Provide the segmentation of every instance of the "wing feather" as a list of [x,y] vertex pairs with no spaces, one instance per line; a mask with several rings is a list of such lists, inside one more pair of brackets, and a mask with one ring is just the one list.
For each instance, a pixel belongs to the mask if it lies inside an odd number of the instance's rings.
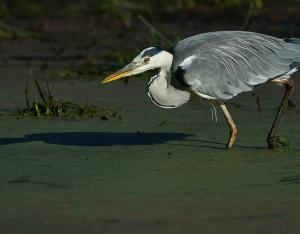
[[[291,70],[300,64],[300,39],[286,39],[284,40],[261,34],[249,32],[229,31],[219,32],[207,33],[194,36],[181,41],[174,47],[174,58],[172,66],[172,72],[175,73],[182,63],[185,64],[184,71],[184,76],[185,82],[197,92],[217,99],[229,99],[239,93],[252,90],[254,86],[264,83],[271,79],[286,75],[287,77]],[[183,63],[186,58],[191,58],[193,55],[193,59],[187,63]]]

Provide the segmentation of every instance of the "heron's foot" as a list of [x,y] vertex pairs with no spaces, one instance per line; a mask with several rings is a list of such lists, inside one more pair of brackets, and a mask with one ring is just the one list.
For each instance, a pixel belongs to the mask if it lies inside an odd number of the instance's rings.
[[232,149],[232,145],[228,145],[227,143],[226,148],[228,150]]
[[289,140],[286,138],[278,136],[274,136],[272,137],[268,137],[267,141],[268,143],[268,148],[274,150],[285,149],[289,149]]
[[230,139],[226,146],[226,149],[229,149],[227,150],[231,149],[234,143],[236,135],[235,137]]

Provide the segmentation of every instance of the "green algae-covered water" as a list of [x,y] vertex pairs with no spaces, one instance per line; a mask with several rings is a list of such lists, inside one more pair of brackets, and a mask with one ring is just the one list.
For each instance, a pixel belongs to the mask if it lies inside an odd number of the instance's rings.
[[[0,226],[3,233],[214,233],[298,233],[299,227],[300,201],[299,196],[300,192],[299,109],[295,107],[287,112],[280,127],[279,133],[290,140],[290,149],[279,151],[270,151],[266,149],[265,137],[269,128],[282,92],[280,88],[272,88],[270,95],[265,95],[262,112],[258,112],[252,94],[246,94],[234,101],[240,103],[230,107],[239,128],[239,137],[236,146],[231,150],[224,149],[228,134],[227,127],[219,112],[219,121],[215,124],[211,119],[209,104],[196,98],[184,107],[174,110],[162,110],[152,105],[144,93],[145,81],[141,79],[126,85],[119,83],[104,87],[97,83],[77,81],[71,87],[94,98],[94,102],[118,111],[122,118],[105,121],[96,119],[88,120],[35,119],[12,116],[6,113],[0,119]],[[56,81],[60,89],[68,90],[70,84],[62,81]],[[22,106],[22,99],[17,96],[11,101]],[[258,91],[262,93],[269,88],[265,87]],[[72,99],[73,92],[67,94]],[[84,93],[81,89],[90,90]]]

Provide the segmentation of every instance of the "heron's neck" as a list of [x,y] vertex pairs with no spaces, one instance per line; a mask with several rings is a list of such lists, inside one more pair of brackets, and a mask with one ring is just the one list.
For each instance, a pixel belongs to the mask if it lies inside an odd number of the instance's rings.
[[175,108],[180,106],[189,101],[190,97],[190,93],[186,91],[179,90],[170,85],[171,76],[170,71],[171,63],[170,66],[165,66],[161,68],[159,74],[151,78],[150,82],[148,84],[148,94],[153,103],[158,106],[164,108]]

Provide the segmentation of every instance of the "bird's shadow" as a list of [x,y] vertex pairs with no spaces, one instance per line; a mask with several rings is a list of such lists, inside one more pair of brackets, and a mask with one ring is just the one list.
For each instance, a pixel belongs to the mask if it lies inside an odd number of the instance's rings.
[[53,133],[45,133],[27,134],[20,138],[0,138],[0,145],[7,145],[19,143],[24,143],[28,142],[41,141],[50,144],[62,145],[71,146],[103,146],[126,145],[148,145],[161,144],[170,141],[180,141],[192,136],[188,134],[167,132],[142,132],[144,133],[136,132],[57,132]]
[[[225,149],[226,144],[219,142],[196,139],[190,139],[195,135],[181,133],[167,132],[94,132],[56,132],[52,133],[44,133],[28,134],[18,138],[0,138],[0,145],[7,145],[39,141],[49,144],[72,146],[87,146],[91,147],[104,146],[110,146],[121,145],[126,146],[146,145],[163,144],[165,143],[170,145],[187,146],[203,148],[220,149]],[[235,147],[244,148],[262,148],[260,147],[255,147],[238,145]],[[171,142],[176,141],[178,142]]]

